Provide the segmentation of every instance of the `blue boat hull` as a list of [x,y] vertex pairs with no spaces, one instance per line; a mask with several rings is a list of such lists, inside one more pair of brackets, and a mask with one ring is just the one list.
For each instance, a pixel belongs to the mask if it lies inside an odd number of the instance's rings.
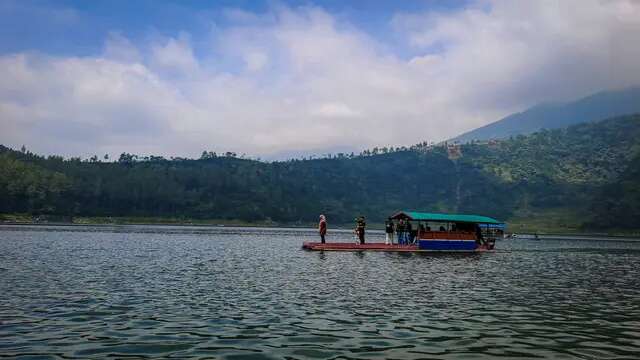
[[478,245],[475,240],[419,240],[418,245],[419,250],[445,251],[473,251],[477,249]]

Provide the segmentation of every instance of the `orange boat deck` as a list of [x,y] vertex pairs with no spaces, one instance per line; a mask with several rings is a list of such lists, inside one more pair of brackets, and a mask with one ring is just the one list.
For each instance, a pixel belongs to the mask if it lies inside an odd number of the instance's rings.
[[378,243],[367,243],[363,244],[353,243],[331,243],[309,242],[304,242],[302,246],[303,249],[312,250],[341,251],[356,251],[360,250],[377,251],[394,251],[401,252],[405,251],[414,252],[419,250],[417,245],[406,245]]

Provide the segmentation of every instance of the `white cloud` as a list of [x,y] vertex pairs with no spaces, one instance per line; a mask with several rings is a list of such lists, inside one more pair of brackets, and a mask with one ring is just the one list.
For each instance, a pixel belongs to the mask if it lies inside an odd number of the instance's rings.
[[174,145],[171,140],[175,132],[174,121],[188,109],[188,104],[181,102],[175,91],[141,64],[125,64],[100,58],[54,58],[43,56],[16,55],[0,58],[0,76],[7,81],[0,89],[0,124],[3,129],[13,129],[7,142],[12,145],[25,144],[32,149],[53,153],[72,155],[122,151],[119,146],[143,152],[157,151],[163,144]]
[[[571,99],[604,89],[626,87],[640,83],[639,48],[628,45],[636,42],[640,34],[640,4],[636,1],[614,1],[580,0],[576,1],[490,1],[458,12],[441,14],[399,15],[393,20],[397,27],[408,34],[409,41],[418,50],[441,46],[443,50],[429,60],[431,70],[446,77],[445,86],[458,90],[463,102],[481,108],[511,109],[522,108],[538,101]],[[413,62],[418,63],[426,59],[417,56]]]
[[337,102],[338,103],[326,103],[321,105],[311,114],[322,117],[335,118],[346,118],[357,117],[361,116],[360,112],[356,111],[352,109],[346,104]]
[[211,46],[197,56],[191,45],[194,33],[156,40],[149,44],[135,44],[115,32],[106,40],[103,54],[85,57],[62,57],[31,53],[0,56],[0,143],[18,147],[24,144],[36,151],[69,155],[116,154],[122,151],[196,157],[203,149],[226,150],[259,155],[327,149],[362,148],[383,145],[405,145],[427,140],[440,141],[540,101],[573,98],[604,89],[640,84],[640,48],[632,46],[640,35],[640,4],[632,1],[484,2],[456,12],[395,15],[393,21],[399,36],[412,46],[414,56],[406,60],[390,52],[389,47],[319,8],[276,8],[264,15],[229,10],[227,15],[233,25],[216,29]]
[[250,52],[244,55],[246,64],[247,70],[251,72],[259,71],[263,69],[267,65],[268,61],[267,55],[262,52],[257,51],[255,52]]
[[106,40],[103,53],[104,58],[112,60],[119,61],[126,63],[136,63],[142,61],[142,56],[139,50],[126,38],[119,33],[113,31]]
[[151,64],[157,71],[167,73],[171,75],[188,75],[198,70],[199,64],[193,53],[187,34],[181,34],[180,38],[169,38],[163,43],[153,45],[151,51]]

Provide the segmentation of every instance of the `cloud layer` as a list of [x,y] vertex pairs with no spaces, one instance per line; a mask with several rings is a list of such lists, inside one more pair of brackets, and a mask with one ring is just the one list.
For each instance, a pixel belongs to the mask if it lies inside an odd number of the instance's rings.
[[[568,100],[602,90],[640,84],[640,47],[634,45],[640,37],[640,3],[635,1],[481,1],[458,11],[395,14],[391,21],[401,44],[388,44],[318,7],[274,7],[267,13],[256,14],[229,9],[226,27],[213,26],[210,34],[179,33],[172,37],[151,36],[146,43],[134,43],[115,29],[104,41],[103,52],[89,56],[62,56],[36,52],[5,54],[0,59],[0,143],[18,147],[23,144],[37,152],[79,155],[128,152],[180,156],[197,156],[202,150],[231,151],[266,157],[313,151],[324,153],[333,149],[359,149],[382,145],[401,145],[446,139],[542,101]],[[409,47],[411,56],[398,56],[398,47]],[[194,41],[207,44],[195,50]]]

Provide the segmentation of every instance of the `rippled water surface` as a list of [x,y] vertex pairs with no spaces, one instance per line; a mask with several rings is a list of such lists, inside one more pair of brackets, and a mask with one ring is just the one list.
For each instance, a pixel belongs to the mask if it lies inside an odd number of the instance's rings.
[[[383,253],[306,252],[300,249],[301,241],[316,240],[314,231],[281,229],[244,229],[192,227],[85,227],[0,226],[0,358],[209,358],[213,359],[320,358],[474,359],[481,358],[640,359],[640,242],[611,240],[547,239],[540,241],[515,240],[498,242],[495,253],[463,255],[430,255]],[[351,241],[350,232],[330,232],[331,241]],[[372,233],[370,239],[383,237]]]

